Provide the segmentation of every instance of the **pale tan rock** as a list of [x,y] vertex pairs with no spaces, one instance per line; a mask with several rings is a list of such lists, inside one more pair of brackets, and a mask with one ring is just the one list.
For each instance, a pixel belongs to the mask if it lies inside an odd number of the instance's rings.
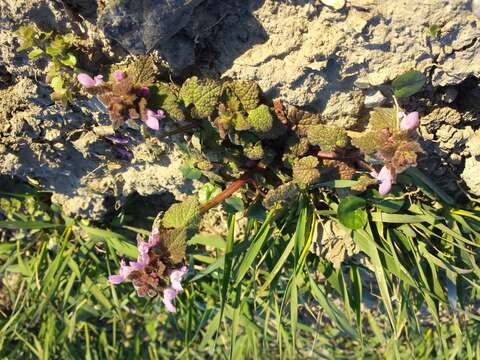
[[321,0],[321,2],[325,5],[329,6],[335,9],[336,10],[341,10],[345,5],[345,0]]

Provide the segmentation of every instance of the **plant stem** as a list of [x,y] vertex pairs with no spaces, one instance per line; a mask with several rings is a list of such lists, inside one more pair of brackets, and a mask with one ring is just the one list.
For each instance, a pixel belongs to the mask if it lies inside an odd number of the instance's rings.
[[253,180],[253,175],[255,174],[255,170],[250,170],[246,172],[238,179],[229,184],[226,189],[209,201],[203,205],[200,209],[200,215],[205,213],[212,208],[218,205],[231,196],[237,191],[244,185]]
[[183,133],[188,130],[196,128],[200,127],[199,126],[198,124],[190,124],[185,126],[184,126],[171,131],[164,132],[158,135],[157,138],[160,139],[170,136],[171,136]]
[[376,170],[372,166],[362,159],[360,155],[358,154],[347,156],[339,154],[333,151],[319,151],[316,155],[320,158],[326,159],[335,160],[346,162],[353,162],[366,169],[371,172]]

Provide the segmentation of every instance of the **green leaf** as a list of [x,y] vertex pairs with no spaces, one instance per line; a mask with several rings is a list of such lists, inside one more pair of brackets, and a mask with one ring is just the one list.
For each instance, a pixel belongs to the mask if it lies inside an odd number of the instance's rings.
[[75,67],[77,63],[77,60],[75,56],[71,53],[68,53],[64,59],[60,61],[62,62],[61,63],[72,68],[76,68]]
[[160,238],[165,248],[168,252],[168,256],[171,262],[175,264],[182,262],[186,252],[187,240],[187,232],[186,227],[180,227],[182,228],[177,228],[165,230],[166,229],[160,229]]
[[43,53],[43,50],[39,48],[35,48],[28,53],[28,58],[31,59],[37,58],[39,56]]
[[120,254],[123,254],[131,258],[135,258],[138,256],[138,252],[136,246],[127,242],[127,239],[121,235],[111,231],[88,226],[80,226],[89,236],[93,241],[104,241],[107,243]]
[[50,86],[57,92],[62,92],[64,83],[64,80],[60,77],[62,76],[57,76],[53,77],[50,83]]
[[201,204],[205,204],[216,196],[221,193],[222,189],[218,186],[214,185],[213,183],[207,183],[199,190],[198,195],[198,199],[200,203]]
[[162,223],[165,228],[174,228],[179,229],[191,225],[195,221],[199,214],[199,205],[198,200],[196,196],[190,196],[181,203],[174,204],[166,211],[163,218]]
[[422,89],[426,82],[426,78],[422,73],[418,71],[413,70],[403,74],[399,76],[392,82],[392,86],[394,90],[394,95],[397,97],[407,97],[412,95],[416,93]]
[[365,210],[366,202],[364,199],[356,196],[348,196],[342,200],[337,209],[337,213],[339,220],[342,224],[348,228],[353,229],[359,229],[363,227],[367,222],[367,214]]
[[187,179],[193,180],[197,180],[201,178],[202,176],[202,172],[198,169],[190,165],[186,164],[185,164],[180,167],[180,170],[183,176]]
[[19,52],[27,49],[32,47],[33,45],[33,41],[31,40],[25,40],[20,46],[16,48],[16,51]]
[[[391,213],[391,214],[399,212],[405,205],[405,199],[394,199],[396,200],[386,198],[382,198],[382,197],[378,195],[373,198],[373,202],[375,206],[381,210],[386,213]],[[378,191],[374,190],[373,189],[374,194],[378,194]]]
[[188,245],[199,245],[210,246],[214,248],[221,249],[225,249],[226,245],[225,241],[221,235],[215,234],[205,233],[201,233],[194,236],[188,241]]
[[23,40],[28,40],[32,39],[37,30],[33,25],[24,25],[26,26],[21,26],[15,33],[20,36]]
[[326,125],[318,124],[310,127],[307,133],[307,138],[311,145],[316,146],[320,146],[321,150],[331,151],[337,148],[347,147],[348,142],[347,132],[343,128],[331,125]]
[[152,85],[155,79],[157,69],[153,57],[149,55],[142,55],[136,57],[134,61],[124,70],[131,79],[133,79],[134,85],[139,86],[148,86]]
[[185,115],[180,106],[178,100],[177,96],[171,86],[166,83],[158,82],[149,88],[150,92],[148,102],[149,107],[154,108],[160,108],[166,111],[167,115],[173,120],[177,121],[181,121],[185,120]]
[[259,253],[265,241],[270,238],[271,232],[271,227],[270,223],[272,220],[274,215],[274,211],[268,212],[268,214],[266,219],[260,228],[256,233],[254,238],[252,239],[251,244],[248,250],[238,268],[234,286],[238,286],[238,284],[242,281],[244,277],[251,268],[252,264]]
[[328,298],[326,293],[318,286],[310,274],[309,275],[309,283],[312,295],[317,301],[332,321],[336,322],[340,329],[347,335],[354,339],[358,339],[359,336],[357,331],[352,327],[349,320],[346,316],[344,312],[335,305],[335,303]]
[[64,49],[56,44],[54,43],[50,44],[52,45],[47,46],[46,50],[45,50],[47,54],[53,57],[57,57],[57,56],[61,55]]
[[195,106],[196,111],[200,117],[207,117],[212,114],[218,104],[219,98],[222,92],[222,85],[213,80],[208,79],[206,80],[200,80],[196,77],[191,77],[185,81],[179,93],[179,96],[183,101],[186,107],[192,104]]
[[429,31],[432,37],[437,37],[438,33],[439,35],[440,30],[440,26],[436,24],[434,24],[429,27]]
[[293,204],[297,198],[298,200],[299,191],[298,187],[292,182],[288,182],[277,187],[269,191],[265,197],[262,203],[265,208],[269,209],[273,208],[276,204],[283,205],[281,206],[287,205],[289,206]]
[[298,185],[303,186],[309,186],[314,184],[319,181],[320,177],[320,172],[318,168],[319,164],[319,160],[314,156],[308,156],[300,159],[295,162],[293,166],[293,176],[294,180]]
[[252,81],[244,80],[235,80],[231,86],[235,94],[238,98],[246,111],[254,110],[258,105],[260,101],[260,89],[256,82]]
[[273,124],[273,117],[267,105],[262,104],[256,108],[250,111],[249,112],[247,120],[248,122],[255,132],[261,133],[265,133],[269,132],[272,128]]
[[243,211],[245,207],[242,198],[238,196],[233,196],[229,198],[227,198],[224,202],[224,207],[226,212],[229,213],[234,213]]

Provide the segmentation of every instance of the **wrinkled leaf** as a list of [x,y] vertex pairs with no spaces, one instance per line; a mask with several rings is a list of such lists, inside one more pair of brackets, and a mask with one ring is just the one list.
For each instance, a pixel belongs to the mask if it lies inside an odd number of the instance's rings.
[[196,196],[188,196],[183,202],[174,204],[166,211],[163,218],[162,223],[165,228],[173,228],[177,229],[182,228],[188,226],[194,222],[199,214],[199,205],[198,200]]

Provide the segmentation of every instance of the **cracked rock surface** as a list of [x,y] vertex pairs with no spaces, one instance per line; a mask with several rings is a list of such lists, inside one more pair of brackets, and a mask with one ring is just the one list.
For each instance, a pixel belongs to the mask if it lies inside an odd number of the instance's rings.
[[[128,195],[137,194],[142,196],[153,195],[172,195],[179,199],[192,191],[192,182],[185,182],[179,169],[182,162],[181,154],[173,146],[172,142],[160,142],[153,138],[146,138],[138,130],[128,129],[129,149],[135,156],[131,162],[121,158],[111,143],[102,136],[109,122],[106,115],[95,111],[90,102],[84,99],[76,101],[73,107],[66,109],[50,100],[50,90],[42,81],[42,63],[30,65],[25,54],[17,54],[14,50],[18,44],[11,30],[26,22],[39,17],[48,22],[45,26],[71,31],[62,8],[49,1],[25,1],[0,2],[0,66],[0,92],[0,175],[14,176],[33,183],[41,188],[52,192],[52,202],[59,204],[68,216],[79,216],[99,220],[118,203],[122,203]],[[87,42],[100,41],[102,49],[108,53],[110,48],[104,37],[92,28],[87,28],[88,34]]]
[[[243,20],[234,14],[225,19],[211,36],[211,45],[217,53],[213,66],[220,73],[226,76],[246,78],[258,81],[263,90],[271,97],[279,97],[295,105],[310,106],[321,111],[333,121],[349,126],[353,124],[363,102],[364,89],[384,84],[407,70],[415,69],[429,73],[434,87],[458,84],[470,76],[480,76],[480,19],[473,13],[470,0],[429,0],[425,1],[407,0],[402,1],[350,0],[341,12],[325,6],[319,1],[249,0],[242,6],[254,8],[252,13],[257,22],[253,29],[245,28]],[[250,40],[254,38],[252,46],[238,56],[238,48]],[[428,28],[436,24],[440,29],[434,37]],[[264,41],[258,43],[257,37],[263,37]]]

